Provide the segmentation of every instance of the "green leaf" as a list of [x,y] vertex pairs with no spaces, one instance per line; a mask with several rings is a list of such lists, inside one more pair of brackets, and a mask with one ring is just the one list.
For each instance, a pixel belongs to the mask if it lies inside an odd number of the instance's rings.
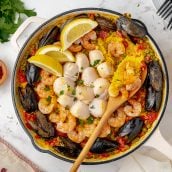
[[87,120],[88,125],[89,124],[91,124],[95,121],[94,120],[93,116],[90,116]]

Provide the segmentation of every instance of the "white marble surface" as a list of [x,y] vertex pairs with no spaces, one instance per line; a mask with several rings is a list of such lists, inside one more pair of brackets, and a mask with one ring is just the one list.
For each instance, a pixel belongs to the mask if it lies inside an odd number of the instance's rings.
[[[170,81],[170,92],[168,104],[164,117],[160,124],[160,128],[163,135],[172,145],[172,109],[170,105],[172,97],[171,91],[172,78],[171,80],[172,66],[172,31],[164,30],[164,23],[161,18],[156,15],[156,11],[151,0],[126,0],[124,1],[118,0],[62,0],[64,1],[57,0],[23,0],[28,8],[35,8],[39,17],[48,19],[59,13],[69,10],[77,8],[86,7],[96,7],[105,8],[117,11],[122,13],[127,12],[131,13],[134,18],[141,19],[147,26],[150,33],[156,41],[161,49],[167,63],[169,73]],[[13,67],[17,56],[17,54],[9,42],[8,43],[0,44],[0,59],[3,59],[6,63],[8,67],[9,71],[8,79],[4,85],[0,86],[0,136],[4,138],[8,141],[21,152],[41,167],[43,171],[50,172],[66,172],[69,170],[70,164],[63,161],[57,159],[47,154],[41,153],[34,148],[29,138],[24,131],[20,125],[16,117],[12,103],[11,94],[11,80]],[[124,159],[118,161],[102,165],[90,166],[82,166],[80,171],[85,172],[87,171],[102,172],[106,171],[111,172],[117,172],[120,167],[123,163]],[[134,168],[132,172],[135,172]]]

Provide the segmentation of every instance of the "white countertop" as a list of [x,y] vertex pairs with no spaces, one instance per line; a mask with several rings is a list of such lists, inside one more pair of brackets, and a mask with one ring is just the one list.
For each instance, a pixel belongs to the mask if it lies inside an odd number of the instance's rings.
[[[172,109],[169,102],[171,102],[172,96],[171,91],[172,80],[171,76],[172,70],[172,31],[164,30],[164,23],[160,17],[156,15],[156,10],[151,0],[127,0],[123,1],[119,0],[62,0],[64,1],[56,0],[23,0],[28,8],[32,9],[35,8],[38,16],[43,18],[48,19],[58,14],[67,10],[84,7],[96,7],[109,9],[123,13],[127,12],[131,13],[133,18],[141,19],[146,25],[150,34],[151,34],[159,46],[165,58],[168,67],[170,82],[169,100],[165,114],[160,124],[160,128],[163,135],[172,145],[172,138],[170,141],[172,130]],[[21,152],[38,165],[45,171],[50,172],[65,172],[69,170],[70,163],[67,163],[47,154],[42,153],[36,150],[33,146],[29,138],[20,125],[17,118],[12,104],[11,93],[11,80],[13,68],[17,55],[10,43],[0,44],[0,59],[4,60],[8,67],[9,71],[9,75],[8,79],[4,85],[0,86],[0,136],[9,142]],[[101,172],[107,171],[108,172],[116,172],[120,166],[123,162],[123,159],[115,162],[109,163],[103,165],[89,166],[82,166],[80,171],[84,172],[88,171]]]

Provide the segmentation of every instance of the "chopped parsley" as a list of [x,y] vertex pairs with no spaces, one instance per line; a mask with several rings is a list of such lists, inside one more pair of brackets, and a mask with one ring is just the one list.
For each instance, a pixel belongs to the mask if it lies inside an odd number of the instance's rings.
[[74,97],[74,101],[78,100],[76,99],[78,98]]
[[76,91],[75,88],[72,92],[72,95],[76,95]]
[[91,124],[95,121],[94,120],[93,116],[90,116],[87,120],[88,125],[89,124]]
[[85,68],[81,67],[81,71],[82,70]]
[[91,108],[89,109],[95,109],[94,105],[93,105],[89,107]]
[[98,64],[100,63],[100,59],[96,60],[95,60],[92,66],[94,67]]
[[47,102],[50,103],[52,98],[51,96],[48,96],[46,99]]
[[49,86],[45,86],[44,90],[46,91],[50,91],[50,87]]
[[84,125],[84,121],[80,119],[78,119],[78,121],[79,125],[83,126]]
[[64,94],[64,90],[61,90],[60,93],[60,95],[63,95]]
[[78,80],[77,83],[77,85],[83,85],[84,83],[84,81],[82,80]]
[[69,106],[67,105],[65,108],[65,110],[69,110]]
[[96,98],[97,98],[101,95],[96,94],[95,97]]

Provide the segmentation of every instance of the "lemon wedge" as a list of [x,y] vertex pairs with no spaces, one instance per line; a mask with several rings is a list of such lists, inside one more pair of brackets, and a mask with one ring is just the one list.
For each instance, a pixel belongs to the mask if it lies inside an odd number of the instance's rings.
[[62,66],[57,60],[52,57],[45,55],[37,55],[30,57],[28,60],[28,62],[32,63],[37,66],[57,76],[62,76]]
[[75,59],[71,52],[67,50],[66,51],[62,51],[62,50],[61,46],[57,45],[46,45],[48,46],[44,46],[39,49],[38,50],[36,53],[36,55],[41,55],[41,54],[50,56],[54,58],[54,59],[59,61],[60,63],[69,62],[75,62]]
[[83,19],[76,19],[65,25],[61,33],[60,38],[60,39],[62,46],[63,51],[67,49],[71,44],[84,35],[89,32],[97,26],[98,24],[97,22],[90,19],[86,19],[82,18]]

